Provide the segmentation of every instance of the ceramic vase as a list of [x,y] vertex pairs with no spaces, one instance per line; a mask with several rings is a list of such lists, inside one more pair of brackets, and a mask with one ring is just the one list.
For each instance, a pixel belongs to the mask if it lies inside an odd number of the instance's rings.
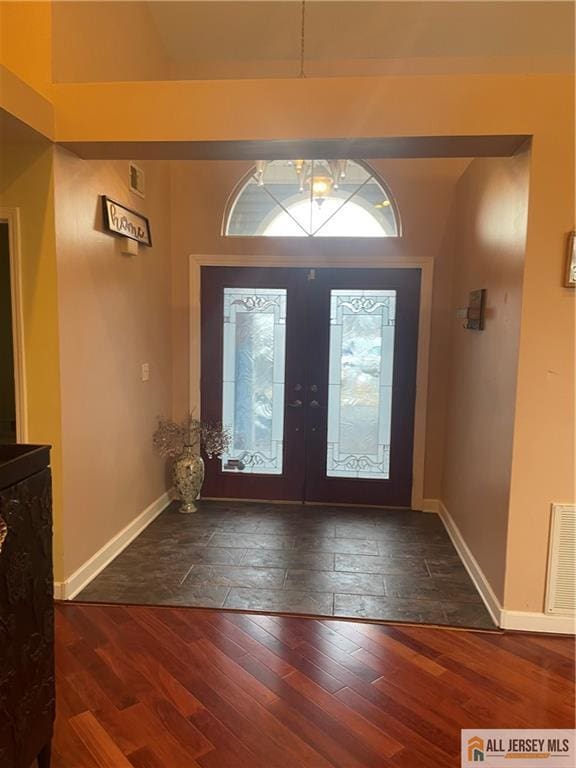
[[192,513],[198,511],[194,502],[198,498],[204,478],[205,469],[203,460],[201,456],[197,454],[192,446],[185,446],[180,455],[175,461],[173,467],[173,483],[177,493],[182,502],[178,512],[185,513]]

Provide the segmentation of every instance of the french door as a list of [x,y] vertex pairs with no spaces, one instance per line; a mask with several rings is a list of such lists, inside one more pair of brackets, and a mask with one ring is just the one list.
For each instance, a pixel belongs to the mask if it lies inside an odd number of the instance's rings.
[[410,506],[420,280],[419,269],[202,268],[201,407],[202,419],[222,422],[233,434],[228,454],[208,461],[203,494],[208,497],[399,506]]

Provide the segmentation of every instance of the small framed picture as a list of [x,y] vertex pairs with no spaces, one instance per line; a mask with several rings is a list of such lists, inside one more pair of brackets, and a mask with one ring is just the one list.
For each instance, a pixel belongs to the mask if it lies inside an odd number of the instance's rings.
[[574,231],[569,234],[566,258],[565,285],[567,287],[576,288],[576,232]]

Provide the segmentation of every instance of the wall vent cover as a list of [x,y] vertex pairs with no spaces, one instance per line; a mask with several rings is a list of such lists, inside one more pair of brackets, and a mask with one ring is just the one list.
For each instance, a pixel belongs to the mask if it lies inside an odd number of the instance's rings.
[[545,606],[545,612],[550,614],[571,615],[576,614],[576,506],[570,505],[553,504],[552,509],[547,584]]
[[131,161],[129,164],[129,186],[131,191],[143,198],[145,197],[145,177],[144,170]]

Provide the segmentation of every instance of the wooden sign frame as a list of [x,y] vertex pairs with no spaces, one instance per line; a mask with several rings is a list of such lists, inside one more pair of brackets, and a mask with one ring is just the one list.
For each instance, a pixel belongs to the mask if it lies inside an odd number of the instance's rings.
[[123,237],[127,237],[149,247],[152,246],[152,242],[150,226],[148,218],[134,210],[127,207],[104,195],[102,197],[104,228],[113,234]]

